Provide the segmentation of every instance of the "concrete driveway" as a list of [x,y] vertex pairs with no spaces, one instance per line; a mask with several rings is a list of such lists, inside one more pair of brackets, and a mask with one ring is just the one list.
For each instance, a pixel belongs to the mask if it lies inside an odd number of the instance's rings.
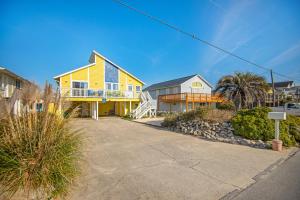
[[183,135],[169,131],[113,117],[106,117],[96,121],[89,119],[77,119],[72,122],[75,129],[81,127],[85,140],[83,171],[78,183],[73,189],[69,198],[78,200],[119,199],[131,200],[136,199],[215,199],[230,197],[230,194],[240,191],[255,182],[255,178],[261,174],[271,165],[278,163],[288,156],[288,150],[280,153],[269,150],[263,150],[237,145],[206,141],[195,137]]

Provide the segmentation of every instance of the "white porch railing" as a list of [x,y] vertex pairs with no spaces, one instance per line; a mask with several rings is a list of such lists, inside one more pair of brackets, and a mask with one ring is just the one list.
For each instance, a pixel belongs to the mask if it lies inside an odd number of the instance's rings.
[[156,100],[153,100],[148,91],[141,93],[141,101],[142,101],[140,105],[131,113],[133,118],[138,119],[142,118],[143,116],[148,115],[150,117],[155,117],[156,115]]
[[138,93],[131,91],[110,90],[95,89],[85,88],[84,88],[61,88],[60,90],[60,94],[64,97],[84,97],[91,98],[89,97],[100,98],[140,98],[140,93]]

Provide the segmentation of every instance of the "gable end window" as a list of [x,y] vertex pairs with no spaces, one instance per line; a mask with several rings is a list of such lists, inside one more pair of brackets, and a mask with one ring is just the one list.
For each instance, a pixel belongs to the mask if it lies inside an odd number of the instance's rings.
[[192,85],[193,88],[202,88],[203,86],[201,82],[193,82]]
[[118,68],[114,66],[108,62],[105,62],[105,82],[114,83],[118,83],[119,77]]

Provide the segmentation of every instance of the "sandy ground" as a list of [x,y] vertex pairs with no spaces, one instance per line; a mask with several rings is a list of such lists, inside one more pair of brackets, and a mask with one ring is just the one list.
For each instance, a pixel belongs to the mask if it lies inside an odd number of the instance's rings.
[[76,200],[121,199],[129,200],[140,199],[219,199],[233,192],[240,191],[255,182],[256,178],[271,166],[284,160],[291,151],[276,152],[269,150],[256,149],[244,146],[206,141],[195,137],[183,135],[162,129],[113,117],[101,118],[97,121],[89,119],[77,119],[72,122],[74,127],[82,129],[85,140],[83,170],[82,175],[72,190],[68,199]]

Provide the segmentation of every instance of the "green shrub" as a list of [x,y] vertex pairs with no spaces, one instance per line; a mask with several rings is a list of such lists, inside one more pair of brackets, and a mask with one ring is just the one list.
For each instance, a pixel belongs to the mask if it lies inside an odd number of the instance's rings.
[[167,127],[171,127],[176,126],[176,123],[178,119],[178,115],[174,114],[170,114],[166,115],[162,123],[161,124],[162,126]]
[[44,94],[45,96],[43,105],[44,109],[40,112],[28,111],[21,112],[20,116],[15,116],[9,113],[4,113],[5,117],[1,118],[0,135],[0,193],[12,197],[16,192],[21,191],[38,199],[50,199],[65,196],[70,186],[79,172],[79,166],[81,139],[79,134],[69,129],[68,123],[70,118],[64,118],[59,113],[59,99],[53,103],[52,111],[48,111],[52,96],[48,87]]
[[229,101],[231,102],[226,102],[218,104],[217,105],[217,109],[222,110],[227,110],[231,111],[235,110],[235,104],[234,106],[233,102]]
[[248,139],[259,140],[263,140],[265,141],[271,139],[274,134],[274,126],[271,120],[267,118],[267,113],[271,111],[270,109],[266,108],[256,108],[250,110],[246,109],[244,110],[240,110],[232,119],[232,124],[236,134],[244,137]]
[[299,144],[300,140],[300,117],[295,116],[291,115],[288,115],[286,120],[280,122],[281,130],[281,132],[288,132],[292,137],[293,135],[294,140],[298,142]]
[[[258,108],[241,110],[233,117],[231,121],[236,134],[248,139],[257,140],[261,140],[266,141],[274,139],[274,120],[268,119],[267,114],[272,110],[264,107],[256,107]],[[294,125],[293,127],[295,119],[294,116],[288,116],[288,119],[285,121],[281,121],[280,128],[280,138],[283,142],[284,146],[291,146],[295,145],[295,137],[298,134]]]
[[133,117],[129,114],[125,115],[121,118],[128,120],[131,120],[129,121],[133,120]]

